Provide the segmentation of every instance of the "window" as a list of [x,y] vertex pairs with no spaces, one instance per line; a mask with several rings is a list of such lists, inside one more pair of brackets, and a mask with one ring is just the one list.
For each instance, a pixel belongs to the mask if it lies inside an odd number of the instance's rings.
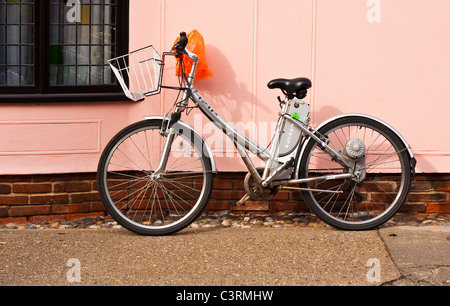
[[28,0],[0,0],[0,102],[21,101],[62,101],[77,101],[118,100],[124,97],[107,62],[111,58],[128,52],[128,1],[120,0],[52,0],[48,1]]
[[34,51],[35,37],[34,33],[35,27],[34,9],[32,1],[22,1],[22,2],[7,0],[0,0],[0,86],[32,86],[34,83]]

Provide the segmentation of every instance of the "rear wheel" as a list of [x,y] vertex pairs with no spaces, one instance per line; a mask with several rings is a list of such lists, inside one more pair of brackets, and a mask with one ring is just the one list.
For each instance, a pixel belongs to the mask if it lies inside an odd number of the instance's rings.
[[166,142],[169,138],[161,133],[162,120],[157,119],[140,122],[127,127],[116,135],[106,147],[99,162],[97,178],[99,192],[104,205],[110,215],[122,226],[136,233],[144,235],[167,235],[181,230],[196,220],[207,204],[212,190],[213,180],[211,161],[203,152],[203,140],[197,138],[192,131],[185,131],[175,135],[171,144],[167,165],[162,173],[154,174],[161,160]]
[[[409,191],[411,179],[411,168],[407,149],[399,137],[390,129],[381,123],[372,119],[359,117],[345,117],[334,121],[321,128],[318,132],[330,140],[329,146],[335,150],[343,152],[348,143],[365,144],[365,177],[362,182],[355,179],[344,179],[313,182],[302,185],[303,188],[315,189],[318,191],[304,191],[303,196],[309,207],[318,217],[331,226],[346,230],[367,230],[382,225],[394,216],[403,204]],[[301,161],[299,177],[304,178],[309,178],[331,174],[352,173],[352,169],[343,166],[334,160],[312,140],[306,147]],[[329,190],[337,193],[326,193],[319,190]]]

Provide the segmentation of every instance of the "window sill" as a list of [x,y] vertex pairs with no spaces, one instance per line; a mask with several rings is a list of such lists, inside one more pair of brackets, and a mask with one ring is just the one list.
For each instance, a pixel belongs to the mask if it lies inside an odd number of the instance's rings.
[[123,93],[88,93],[76,94],[73,93],[69,94],[12,94],[0,95],[0,103],[53,103],[76,102],[133,102],[126,97]]

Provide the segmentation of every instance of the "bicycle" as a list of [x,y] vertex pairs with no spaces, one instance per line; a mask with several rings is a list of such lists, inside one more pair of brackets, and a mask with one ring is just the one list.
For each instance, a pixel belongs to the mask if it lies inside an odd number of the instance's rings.
[[[175,102],[170,115],[148,117],[123,129],[107,145],[99,162],[97,178],[99,193],[107,211],[120,225],[133,232],[143,235],[169,235],[184,229],[197,219],[208,203],[217,169],[211,149],[200,133],[181,120],[182,115],[194,107],[199,109],[212,123],[232,140],[245,165],[249,170],[244,183],[246,195],[234,205],[243,206],[249,200],[270,200],[281,190],[300,190],[310,210],[326,223],[340,230],[369,230],[384,224],[396,214],[406,199],[415,170],[416,162],[410,147],[401,135],[386,123],[371,116],[356,114],[338,116],[323,123],[316,128],[310,127],[310,105],[304,101],[313,82],[306,78],[272,80],[267,86],[272,89],[280,89],[285,96],[284,100],[278,97],[281,112],[272,141],[267,148],[263,148],[241,134],[222,119],[193,86],[199,57],[186,48],[188,40],[183,31],[179,41],[170,52],[163,53],[162,59],[152,46],[147,47],[109,61],[126,95],[132,100],[142,100],[146,97],[160,93],[162,88],[178,90],[181,100]],[[166,56],[175,56],[179,61],[181,74],[179,88],[162,85]],[[247,153],[252,153],[265,163],[265,167],[257,169]],[[192,60],[192,69],[188,75],[182,70],[187,57]],[[189,107],[190,100],[195,104]]]

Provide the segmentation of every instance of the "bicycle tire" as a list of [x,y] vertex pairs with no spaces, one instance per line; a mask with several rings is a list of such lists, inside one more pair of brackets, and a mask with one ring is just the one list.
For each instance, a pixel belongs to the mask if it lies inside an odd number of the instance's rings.
[[[194,131],[180,131],[175,136],[166,169],[160,176],[154,176],[154,171],[159,164],[160,154],[167,138],[160,133],[163,119],[152,119],[135,123],[120,131],[107,145],[99,161],[97,176],[99,194],[107,211],[114,220],[125,228],[140,235],[159,236],[172,234],[185,228],[197,219],[208,203],[212,189],[214,177],[211,160],[203,152],[204,140],[195,135]],[[195,170],[187,168],[191,165]]]
[[[411,180],[411,167],[407,148],[402,140],[390,128],[375,120],[369,118],[349,116],[337,119],[322,127],[318,132],[329,138],[331,147],[337,150],[342,149],[350,138],[362,137],[367,148],[366,157],[366,177],[364,181],[357,183],[351,180],[329,181],[301,184],[301,188],[325,189],[344,193],[340,194],[327,194],[315,191],[302,191],[303,197],[311,211],[317,215],[324,222],[338,229],[359,231],[373,229],[385,223],[395,215],[403,204],[409,192]],[[349,171],[334,161],[320,149],[316,142],[310,141],[306,146],[300,162],[299,177],[306,178],[320,174],[341,174]]]

